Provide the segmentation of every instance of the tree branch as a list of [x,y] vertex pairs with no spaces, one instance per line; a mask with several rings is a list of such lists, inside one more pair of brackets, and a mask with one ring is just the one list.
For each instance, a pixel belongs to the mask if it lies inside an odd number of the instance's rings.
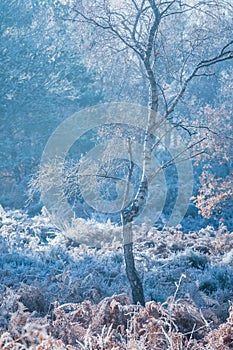
[[219,55],[207,60],[203,60],[199,62],[190,75],[183,84],[180,91],[175,98],[175,99],[171,106],[167,111],[165,117],[166,115],[166,118],[173,112],[176,106],[180,100],[183,96],[185,92],[189,82],[195,77],[196,77],[200,74],[197,74],[200,69],[211,66],[220,62],[228,60],[233,59],[233,50],[231,50],[225,51],[226,48],[233,44],[233,41],[230,41],[229,43],[224,46]]
[[[202,142],[207,138],[205,137],[203,137],[203,138],[195,142],[186,148],[184,149],[171,159],[162,165],[149,177],[148,182],[149,183],[155,178],[160,171],[166,168],[174,163],[174,161],[178,159],[179,157],[190,149],[194,147]],[[191,158],[191,155],[189,158],[185,159],[186,160]],[[183,162],[184,160],[184,159],[182,160]]]
[[151,54],[153,47],[155,36],[156,32],[157,32],[160,21],[161,16],[159,12],[158,7],[155,5],[154,0],[149,0],[149,2],[153,11],[154,15],[154,22],[150,30],[149,35],[146,52],[145,59],[145,61],[149,62],[151,55]]
[[[85,21],[86,22],[102,29],[105,30],[109,31],[121,40],[122,43],[133,50],[135,53],[141,57],[142,57],[143,53],[141,52],[124,38],[119,32],[117,29],[115,29],[109,19],[109,21],[104,25],[100,23],[96,20],[92,18],[87,16],[83,13],[77,9],[75,7],[74,11],[84,19]],[[69,19],[72,21],[73,21],[73,19]],[[103,20],[106,21],[106,19]]]

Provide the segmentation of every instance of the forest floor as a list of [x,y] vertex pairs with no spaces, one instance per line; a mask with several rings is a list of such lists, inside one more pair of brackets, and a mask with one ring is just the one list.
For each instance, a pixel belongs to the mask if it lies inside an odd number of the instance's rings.
[[[166,229],[159,231],[154,228],[148,230],[145,226],[135,227],[135,253],[136,265],[144,284],[146,307],[132,305],[130,290],[125,272],[122,246],[119,239],[120,229],[112,227],[110,223],[94,225],[94,222],[86,222],[80,219],[78,237],[82,234],[82,244],[78,244],[74,237],[75,232],[64,235],[51,224],[45,212],[35,217],[29,217],[22,210],[6,211],[0,206],[0,349],[30,349],[45,350],[49,349],[122,350],[126,349],[135,350],[143,349],[168,350],[222,350],[233,349],[233,233],[223,226],[216,230],[209,226],[196,232],[184,234],[178,229]],[[93,242],[93,248],[85,244],[85,238],[90,241],[90,235]],[[102,238],[108,231],[108,240]],[[95,244],[94,239],[99,240],[99,244]],[[109,241],[109,232],[113,240]]]

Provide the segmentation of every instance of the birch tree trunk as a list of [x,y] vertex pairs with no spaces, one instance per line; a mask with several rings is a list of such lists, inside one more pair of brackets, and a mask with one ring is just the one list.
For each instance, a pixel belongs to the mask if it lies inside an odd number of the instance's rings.
[[[154,107],[148,109],[148,120],[147,129],[145,134],[143,154],[143,168],[142,175],[137,193],[132,202],[130,209],[124,210],[123,208],[122,217],[123,240],[124,244],[124,255],[127,277],[129,281],[132,293],[132,297],[135,304],[139,303],[144,306],[145,304],[145,299],[144,295],[143,284],[139,276],[135,266],[135,260],[133,250],[133,240],[132,223],[134,218],[136,217],[146,198],[148,189],[148,178],[151,174],[152,140],[152,134],[156,119],[156,114],[158,107],[158,99],[156,83],[151,70],[152,75],[151,77],[149,107]],[[126,204],[128,199],[129,190],[127,187],[124,203]],[[129,169],[128,186],[129,186],[132,173],[132,168]],[[129,149],[130,161],[131,165],[133,162],[131,150]]]
[[[135,304],[139,303],[144,306],[145,304],[145,300],[143,286],[142,282],[140,278],[136,269],[135,264],[133,249],[132,225],[132,222],[127,222],[122,221],[123,232],[124,242],[124,256],[126,268],[126,272],[128,280],[129,281],[132,293],[132,297],[133,301]],[[126,220],[127,221],[127,217]]]

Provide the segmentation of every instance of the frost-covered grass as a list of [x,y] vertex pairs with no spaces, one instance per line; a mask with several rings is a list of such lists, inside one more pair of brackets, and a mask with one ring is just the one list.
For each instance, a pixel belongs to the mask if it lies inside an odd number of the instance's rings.
[[130,289],[126,277],[120,235],[120,228],[112,227],[109,223],[96,225],[80,220],[78,236],[105,237],[109,231],[114,238],[89,247],[74,240],[75,232],[61,233],[50,222],[45,213],[31,218],[21,211],[4,211],[1,207],[0,234],[0,349],[118,349],[216,349],[220,350],[229,349],[233,346],[233,313],[229,315],[230,303],[233,298],[233,234],[223,226],[217,231],[210,227],[185,235],[178,229],[167,229],[160,232],[153,228],[149,230],[144,226],[135,228],[135,255],[137,268],[143,280],[147,304],[145,308],[131,306]]

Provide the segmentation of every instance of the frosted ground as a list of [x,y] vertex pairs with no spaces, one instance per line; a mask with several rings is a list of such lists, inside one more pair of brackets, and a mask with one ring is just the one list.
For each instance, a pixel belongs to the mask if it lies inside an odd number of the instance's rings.
[[[49,345],[43,345],[45,341],[55,342],[52,348],[81,348],[92,349],[85,342],[92,340],[93,349],[112,349],[114,345],[98,348],[96,341],[111,328],[112,336],[107,340],[116,342],[115,349],[141,349],[129,345],[133,338],[125,331],[121,330],[121,340],[119,337],[119,326],[127,328],[129,311],[123,312],[122,307],[131,308],[130,290],[126,276],[120,240],[116,238],[120,233],[120,228],[113,228],[110,223],[94,225],[93,221],[80,220],[80,235],[83,231],[83,239],[91,234],[97,238],[104,237],[104,232],[111,232],[114,238],[112,242],[107,242],[90,247],[64,235],[53,226],[44,209],[41,215],[30,217],[22,210],[6,211],[1,206],[0,237],[0,268],[1,272],[0,289],[0,327],[1,337],[0,348],[7,349],[29,348],[50,349]],[[168,334],[179,334],[183,341],[188,339],[192,350],[209,335],[212,329],[218,330],[229,324],[229,311],[233,297],[233,233],[228,230],[226,226],[221,226],[217,231],[209,226],[196,232],[185,234],[178,229],[159,231],[154,228],[148,230],[144,226],[136,228],[135,253],[137,268],[143,280],[147,305],[145,310],[134,310],[130,317],[137,317],[137,323],[143,328],[141,313],[150,312],[151,304],[155,308],[160,308],[157,318],[169,325],[170,329],[164,328]],[[70,315],[80,307],[85,309],[85,305],[97,315],[98,310],[115,310],[115,306],[111,309],[110,305],[113,301],[117,308],[120,304],[124,317],[108,320],[105,316],[98,324],[97,330],[92,330],[97,326],[92,316],[88,322],[88,313],[83,313],[77,320],[70,320]],[[65,336],[72,322],[76,322],[82,328],[76,328],[70,335]],[[135,340],[139,344],[144,344],[139,332]],[[228,347],[211,347],[207,349],[228,349]],[[232,323],[229,331],[232,337]],[[29,324],[35,324],[30,329]],[[61,344],[57,345],[57,338]]]

